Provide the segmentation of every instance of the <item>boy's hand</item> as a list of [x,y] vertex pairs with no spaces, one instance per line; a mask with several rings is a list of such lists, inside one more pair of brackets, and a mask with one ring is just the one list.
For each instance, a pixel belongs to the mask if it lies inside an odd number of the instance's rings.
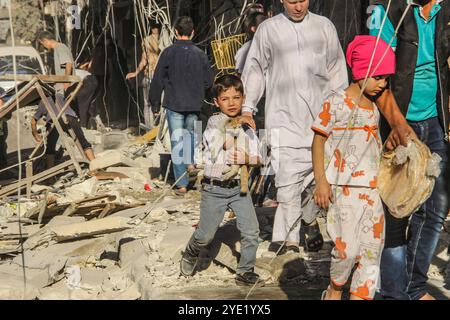
[[314,194],[314,200],[317,205],[322,208],[326,210],[329,208],[330,201],[332,204],[333,202],[333,196],[331,187],[329,183],[325,181],[318,184],[317,185]]
[[248,154],[242,149],[238,148],[235,152],[229,154],[228,159],[228,160],[231,164],[240,165],[245,165],[249,163],[250,159]]

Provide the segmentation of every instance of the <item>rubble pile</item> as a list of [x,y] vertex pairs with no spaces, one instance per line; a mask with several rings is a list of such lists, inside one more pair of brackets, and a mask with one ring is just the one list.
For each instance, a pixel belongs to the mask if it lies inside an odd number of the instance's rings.
[[[105,134],[110,138],[107,151],[104,144],[105,135],[93,132],[88,139],[98,139],[104,150],[96,154],[98,158],[91,163],[91,170],[97,170],[95,174],[79,177],[72,172],[66,173],[51,185],[34,185],[31,199],[11,197],[0,203],[0,299],[159,299],[168,297],[175,299],[190,297],[175,293],[191,289],[197,293],[215,288],[235,288],[242,295],[248,293],[239,290],[234,281],[234,273],[239,259],[240,243],[235,217],[228,212],[211,245],[200,254],[199,272],[191,278],[180,277],[179,264],[182,252],[199,221],[200,192],[191,190],[184,196],[177,196],[163,180],[165,173],[160,171],[158,154],[165,151],[161,145],[131,138],[122,132]],[[324,249],[317,253],[293,252],[278,256],[268,250],[270,241],[275,208],[256,208],[260,225],[260,244],[257,254],[256,272],[260,274],[269,287],[294,287],[301,291],[304,286],[314,284],[322,289],[328,282],[331,242],[327,237]],[[446,249],[450,241],[447,233],[443,233],[436,262],[430,271],[431,277],[443,279],[449,274]],[[321,217],[318,221],[326,238],[325,219]],[[222,298],[208,295],[202,297],[207,299]]]

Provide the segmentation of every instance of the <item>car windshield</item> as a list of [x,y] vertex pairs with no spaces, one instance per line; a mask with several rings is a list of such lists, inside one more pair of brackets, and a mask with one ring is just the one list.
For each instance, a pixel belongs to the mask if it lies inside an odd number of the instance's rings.
[[[28,56],[24,56],[16,55],[16,64],[17,74],[40,74],[42,73],[40,65],[38,59]],[[13,61],[13,56],[12,55],[8,56],[4,56],[0,57],[0,75],[10,74],[14,74]]]

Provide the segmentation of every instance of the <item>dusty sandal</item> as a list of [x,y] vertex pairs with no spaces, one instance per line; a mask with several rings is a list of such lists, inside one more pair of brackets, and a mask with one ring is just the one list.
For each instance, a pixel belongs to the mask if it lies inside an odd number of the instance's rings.
[[302,219],[302,226],[304,227],[305,235],[305,249],[309,252],[316,252],[320,251],[323,247],[324,241],[323,237],[320,231],[320,228],[317,222],[313,225],[309,224],[311,225],[306,224]]

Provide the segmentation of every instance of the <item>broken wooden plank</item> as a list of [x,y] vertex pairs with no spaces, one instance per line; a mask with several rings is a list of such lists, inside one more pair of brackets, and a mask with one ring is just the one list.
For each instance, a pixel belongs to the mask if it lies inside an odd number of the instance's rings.
[[67,75],[31,75],[19,74],[15,75],[11,74],[6,74],[8,75],[4,75],[0,76],[0,80],[25,81],[31,81],[35,79],[45,82],[56,83],[76,83],[81,81],[81,78],[77,76]]
[[100,219],[104,218],[105,217],[110,213],[116,208],[115,204],[108,203],[105,207],[101,212],[98,217]]
[[24,188],[30,182],[39,182],[45,180],[62,172],[67,170],[68,171],[70,167],[73,167],[73,162],[70,160],[56,166],[33,176],[22,179],[20,183],[18,182],[11,184],[0,189],[0,199],[6,196],[16,192],[18,188]]

